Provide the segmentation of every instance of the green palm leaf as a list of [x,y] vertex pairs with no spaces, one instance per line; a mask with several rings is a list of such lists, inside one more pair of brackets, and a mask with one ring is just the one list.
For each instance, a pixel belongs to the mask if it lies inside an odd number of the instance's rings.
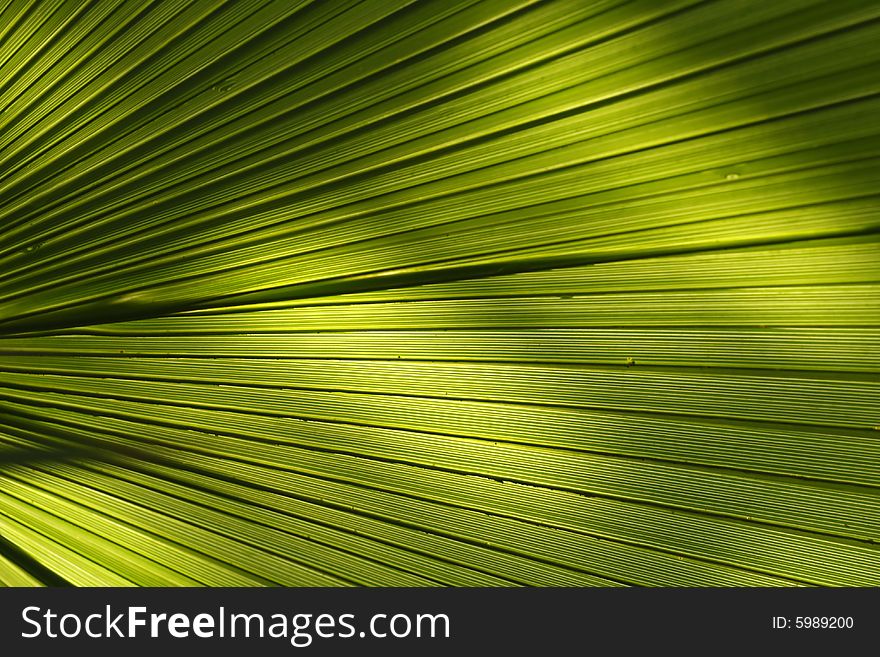
[[875,586],[880,584],[880,380],[880,165],[880,5],[859,1],[668,0],[201,2],[6,0],[0,10],[0,578],[3,585],[416,586]]

